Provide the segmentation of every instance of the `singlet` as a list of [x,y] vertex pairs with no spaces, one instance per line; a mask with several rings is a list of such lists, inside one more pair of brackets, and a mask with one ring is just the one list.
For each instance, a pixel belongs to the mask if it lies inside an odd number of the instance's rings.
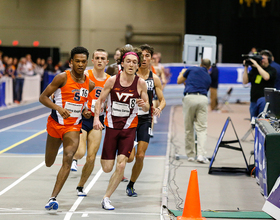
[[145,81],[147,85],[147,92],[149,100],[150,108],[147,112],[144,112],[141,107],[138,107],[138,123],[141,124],[147,122],[151,122],[152,120],[152,107],[153,95],[155,88],[153,76],[153,72],[151,71],[150,70],[148,78]]
[[[104,87],[104,85],[108,78],[110,78],[110,75],[108,74],[106,74],[106,79],[102,81],[97,80],[94,75],[92,69],[90,69],[89,71],[88,69],[89,79],[92,80],[95,84],[95,86],[93,90],[89,93],[88,102],[87,106],[90,111],[92,112],[92,116],[94,116],[94,112],[95,104],[97,100],[100,95],[101,92]],[[100,116],[105,114],[104,109],[104,103],[102,103],[101,107]]]
[[138,107],[136,103],[136,99],[140,97],[137,90],[137,85],[139,78],[136,74],[134,80],[130,86],[126,87],[121,86],[120,82],[120,78],[121,74],[117,74],[115,83],[107,98],[107,104],[106,115],[104,123],[108,127],[116,129],[125,129],[137,127],[138,123]]
[[67,119],[63,119],[63,117],[56,110],[52,110],[51,115],[52,118],[57,122],[62,125],[76,125],[80,123],[81,123],[82,116],[81,115],[82,111],[85,106],[88,99],[89,89],[89,77],[85,76],[85,82],[83,83],[78,83],[73,80],[71,76],[71,74],[69,70],[66,71],[67,79],[66,84],[62,87],[57,89],[54,93],[54,97],[53,102],[61,107],[66,109],[70,111],[71,115]]

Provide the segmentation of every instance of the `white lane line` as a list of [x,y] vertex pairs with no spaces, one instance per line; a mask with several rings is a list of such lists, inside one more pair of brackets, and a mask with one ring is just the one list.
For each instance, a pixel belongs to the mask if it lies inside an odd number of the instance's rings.
[[[37,170],[42,167],[45,163],[45,161],[44,161],[31,170],[24,175],[13,183],[0,192],[0,196],[2,195],[11,189],[19,183],[30,175]],[[58,152],[58,154],[62,152],[63,151],[63,147],[61,147]]]
[[40,105],[40,106],[33,107],[28,109],[17,112],[12,113],[10,114],[4,115],[0,117],[0,121],[2,119],[4,119],[17,115],[21,114],[35,110],[46,107],[44,105]]
[[[131,213],[125,212],[105,211],[88,211],[86,212],[80,211],[74,213],[76,214],[80,214],[85,217],[91,217],[90,215],[102,214],[103,215],[119,215],[124,216],[122,215],[130,216],[128,215],[139,216],[158,216],[161,214],[157,213],[147,213],[135,212]],[[47,211],[29,210],[20,211],[14,210],[10,210],[11,212],[4,212],[0,212],[0,216],[3,215],[37,215],[41,214],[43,215],[51,213]],[[66,212],[59,212],[55,213],[56,216],[60,216],[66,214]],[[15,211],[16,212],[13,212],[11,211]]]
[[15,124],[2,129],[0,129],[0,133],[1,132],[17,127],[28,123],[36,120],[47,116],[51,114],[50,113],[47,113],[43,114],[28,120]]
[[170,112],[169,119],[169,123],[168,136],[166,153],[165,162],[165,169],[163,181],[162,186],[161,205],[161,212],[160,214],[161,220],[169,219],[170,217],[166,211],[163,207],[165,206],[168,207],[168,182],[169,178],[170,162],[169,158],[170,158],[171,141],[172,129],[173,123],[172,119],[174,110],[174,106],[172,106]]
[[[64,219],[64,220],[68,220],[72,218],[71,217],[79,205],[85,197],[78,197],[78,198],[75,202],[71,208],[67,213]],[[103,172],[102,168],[99,169],[99,170],[92,180],[86,188],[85,191],[86,195],[93,186],[99,178]]]

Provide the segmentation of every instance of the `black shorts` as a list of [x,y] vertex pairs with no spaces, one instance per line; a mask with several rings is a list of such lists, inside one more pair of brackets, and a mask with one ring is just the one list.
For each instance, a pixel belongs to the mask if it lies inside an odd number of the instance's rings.
[[[82,129],[86,131],[87,132],[91,131],[93,128],[94,116],[92,116],[88,119],[83,116],[82,117]],[[104,117],[103,115],[99,117],[100,122],[103,124],[104,127]]]
[[138,124],[136,132],[137,132],[137,142],[141,141],[145,141],[145,142],[149,143],[150,138],[151,126],[151,122],[146,122],[142,124]]

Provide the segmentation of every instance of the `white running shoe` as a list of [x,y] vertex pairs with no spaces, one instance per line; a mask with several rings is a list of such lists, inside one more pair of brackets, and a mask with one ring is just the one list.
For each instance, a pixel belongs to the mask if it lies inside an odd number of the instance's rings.
[[76,190],[77,192],[77,196],[80,196],[83,197],[81,196],[85,197],[88,195],[83,191],[83,187],[77,187]]
[[58,201],[57,203],[56,198],[52,197],[54,198],[50,198],[48,202],[45,206],[45,209],[49,211],[52,210],[57,210],[59,206]]
[[108,197],[106,197],[101,201],[102,207],[103,209],[108,210],[114,210],[115,209],[114,206],[111,205],[111,202]]
[[190,162],[194,162],[195,160],[195,158],[193,157],[188,157],[187,161],[188,160]]
[[71,171],[75,171],[76,173],[77,169],[77,160],[73,160],[72,163],[71,167]]
[[197,158],[197,162],[201,163],[205,163],[203,164],[208,163],[209,163],[209,161],[205,156],[199,155]]

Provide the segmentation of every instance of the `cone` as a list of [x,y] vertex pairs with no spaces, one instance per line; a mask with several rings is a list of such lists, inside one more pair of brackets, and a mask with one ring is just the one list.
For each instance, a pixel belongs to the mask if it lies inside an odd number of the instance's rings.
[[206,220],[206,218],[202,217],[201,210],[199,193],[198,180],[197,174],[197,170],[192,170],[191,173],[187,192],[185,202],[182,216],[178,216],[177,219],[178,220]]

